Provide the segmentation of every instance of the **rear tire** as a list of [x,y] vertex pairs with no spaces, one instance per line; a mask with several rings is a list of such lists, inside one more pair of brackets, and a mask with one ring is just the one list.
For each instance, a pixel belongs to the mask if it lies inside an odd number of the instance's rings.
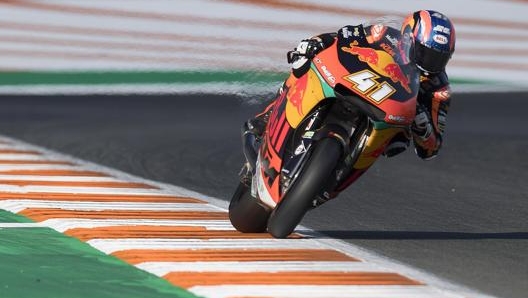
[[312,208],[312,203],[316,196],[323,191],[326,183],[337,165],[342,153],[342,146],[336,139],[330,138],[326,138],[321,140],[316,144],[312,154],[303,169],[299,176],[286,195],[272,212],[267,225],[268,231],[274,238],[285,238],[294,231],[308,210]]
[[261,233],[266,231],[267,223],[271,211],[265,208],[258,203],[257,199],[252,197],[249,187],[243,183],[240,183],[235,192],[230,202],[229,209],[229,218],[233,226],[239,231],[245,233]]

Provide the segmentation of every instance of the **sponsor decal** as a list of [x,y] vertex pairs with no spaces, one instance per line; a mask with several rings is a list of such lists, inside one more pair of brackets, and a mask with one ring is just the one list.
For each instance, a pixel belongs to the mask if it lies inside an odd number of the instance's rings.
[[445,26],[440,25],[436,25],[433,29],[433,31],[443,33],[449,35],[450,35],[450,28],[445,27]]
[[360,35],[359,30],[359,29],[360,28],[356,27],[355,26],[353,35],[356,37],[358,37]]
[[402,123],[406,121],[406,117],[397,115],[389,115],[388,118],[389,120]]
[[431,15],[434,17],[435,17],[445,20],[447,20],[447,17],[444,15],[438,12],[436,12]]
[[392,45],[396,46],[398,42],[398,40],[397,39],[393,37],[388,34],[387,33],[386,38]]
[[447,37],[443,35],[436,34],[433,36],[433,40],[439,44],[440,44],[444,45],[448,43],[448,39]]
[[324,64],[321,68],[325,76],[332,84],[333,85],[335,85],[336,80],[332,73],[331,73],[325,65]]
[[359,60],[366,63],[374,65],[377,65],[379,61],[379,53],[377,52],[382,52],[369,47],[361,47],[357,46],[358,42],[352,42],[349,47],[342,47],[341,49],[346,52],[355,55],[357,55]]
[[357,46],[357,42],[352,42],[349,47],[341,47],[342,50],[353,55],[357,55],[359,60],[366,63],[379,74],[390,78],[395,83],[399,83],[408,93],[412,93],[410,86],[410,80],[400,67],[388,53],[384,51],[378,50],[368,47],[361,47]]
[[307,133],[306,131],[302,137],[305,138],[309,139],[313,138],[313,137],[315,133],[316,132],[311,131],[307,131]]
[[304,93],[307,87],[308,81],[308,77],[309,76],[305,75],[300,78],[297,81],[288,91],[287,96],[288,100],[296,109],[299,115],[303,115],[304,114],[302,108],[302,106],[304,98]]
[[352,36],[356,37],[360,36],[359,29],[358,27],[354,27],[353,26],[354,30],[353,32],[350,32],[349,28],[351,27],[347,26],[346,26],[341,29],[341,30],[343,38],[349,38]]
[[348,26],[347,28],[346,26],[342,28],[342,32],[343,38],[347,39],[348,38],[352,36],[352,33],[348,30]]

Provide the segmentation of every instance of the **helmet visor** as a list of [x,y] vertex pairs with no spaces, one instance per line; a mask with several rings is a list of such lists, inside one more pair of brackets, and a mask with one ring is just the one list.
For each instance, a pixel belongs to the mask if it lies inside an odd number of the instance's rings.
[[437,73],[443,71],[449,60],[451,56],[451,54],[447,52],[443,52],[426,46],[418,42],[415,46],[415,60],[418,67],[427,72],[432,73]]

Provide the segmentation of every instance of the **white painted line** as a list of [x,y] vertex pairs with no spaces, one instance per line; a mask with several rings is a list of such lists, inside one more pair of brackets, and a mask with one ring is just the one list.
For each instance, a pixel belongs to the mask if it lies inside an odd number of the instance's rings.
[[125,239],[94,239],[87,241],[88,244],[108,254],[118,251],[137,249],[169,249],[173,250],[194,249],[242,249],[246,248],[251,249],[307,249],[328,248],[328,247],[319,245],[317,242],[307,239],[211,239],[207,240],[195,239],[175,239],[153,238],[144,239],[142,238],[129,238]]
[[290,271],[305,272],[317,271],[324,272],[388,272],[386,269],[374,266],[371,264],[363,262],[356,262],[342,261],[338,262],[322,261],[276,261],[244,262],[240,261],[232,262],[204,262],[199,261],[195,262],[146,262],[134,265],[144,270],[159,276],[163,276],[172,272],[236,272],[240,273],[261,272],[292,272]]
[[0,152],[0,160],[24,160],[33,161],[44,160],[48,160],[50,159],[41,155],[29,154],[1,154]]
[[125,181],[111,177],[97,176],[58,176],[52,175],[54,176],[38,175],[39,176],[33,175],[0,175],[0,184],[2,184],[2,181],[8,180],[11,181],[51,181],[56,182],[54,181],[61,182],[132,182],[130,181]]
[[57,165],[37,164],[33,165],[15,164],[3,164],[5,165],[0,165],[0,171],[24,170],[80,170],[83,168],[81,168],[77,165]]
[[61,176],[31,175],[0,175],[0,185],[3,180],[20,181],[49,181],[56,182],[54,181],[63,182],[131,182],[129,181],[125,181],[111,177],[97,176]]
[[63,219],[49,219],[40,223],[43,225],[48,226],[60,232],[64,232],[71,229],[80,228],[92,228],[118,226],[177,226],[182,227],[187,226],[191,227],[196,226],[204,227],[208,230],[235,230],[234,228],[228,220],[167,220],[145,219],[84,219],[67,218]]
[[[21,145],[17,143],[12,143],[7,139],[2,139],[0,142],[3,142],[5,143],[3,143],[0,143],[0,150],[28,150],[26,146]],[[38,151],[36,150],[31,150],[34,151]],[[9,143],[6,143],[5,142],[7,142]],[[40,151],[39,153],[41,153]]]
[[355,286],[325,285],[319,286],[309,285],[222,285],[220,286],[195,286],[188,289],[195,294],[210,298],[239,297],[264,297],[287,298],[392,298],[452,298],[456,297],[461,298],[462,296],[444,293],[427,286],[369,286],[365,285]]
[[34,185],[26,186],[0,185],[0,192],[25,193],[31,192],[50,193],[80,194],[96,194],[119,195],[156,195],[174,196],[174,194],[169,194],[165,191],[153,189],[133,188],[118,188],[96,187],[72,187],[50,186],[32,186]]
[[223,209],[209,204],[195,203],[147,203],[125,202],[104,202],[70,201],[24,200],[10,200],[0,200],[0,208],[8,210],[14,213],[18,213],[29,208],[57,208],[67,210],[99,211],[112,210],[131,210],[142,211],[146,210],[151,211],[186,211],[213,212],[224,211]]

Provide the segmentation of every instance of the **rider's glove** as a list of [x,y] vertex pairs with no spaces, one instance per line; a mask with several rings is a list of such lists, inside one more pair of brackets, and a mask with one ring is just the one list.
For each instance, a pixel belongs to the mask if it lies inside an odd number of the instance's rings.
[[308,39],[302,40],[299,44],[296,49],[301,55],[303,55],[309,59],[311,59],[324,48],[324,46],[322,42],[321,42],[319,38],[316,38],[312,39]]
[[413,122],[411,126],[411,129],[415,136],[419,137],[424,140],[428,138],[431,134],[433,129],[430,119],[429,114],[426,109],[422,105],[418,105],[417,108],[416,115]]
[[301,41],[298,45],[293,51],[289,51],[287,56],[288,58],[288,63],[292,63],[296,61],[299,57],[304,57],[308,59],[311,59],[324,48],[322,41],[318,38],[311,39],[305,39]]

